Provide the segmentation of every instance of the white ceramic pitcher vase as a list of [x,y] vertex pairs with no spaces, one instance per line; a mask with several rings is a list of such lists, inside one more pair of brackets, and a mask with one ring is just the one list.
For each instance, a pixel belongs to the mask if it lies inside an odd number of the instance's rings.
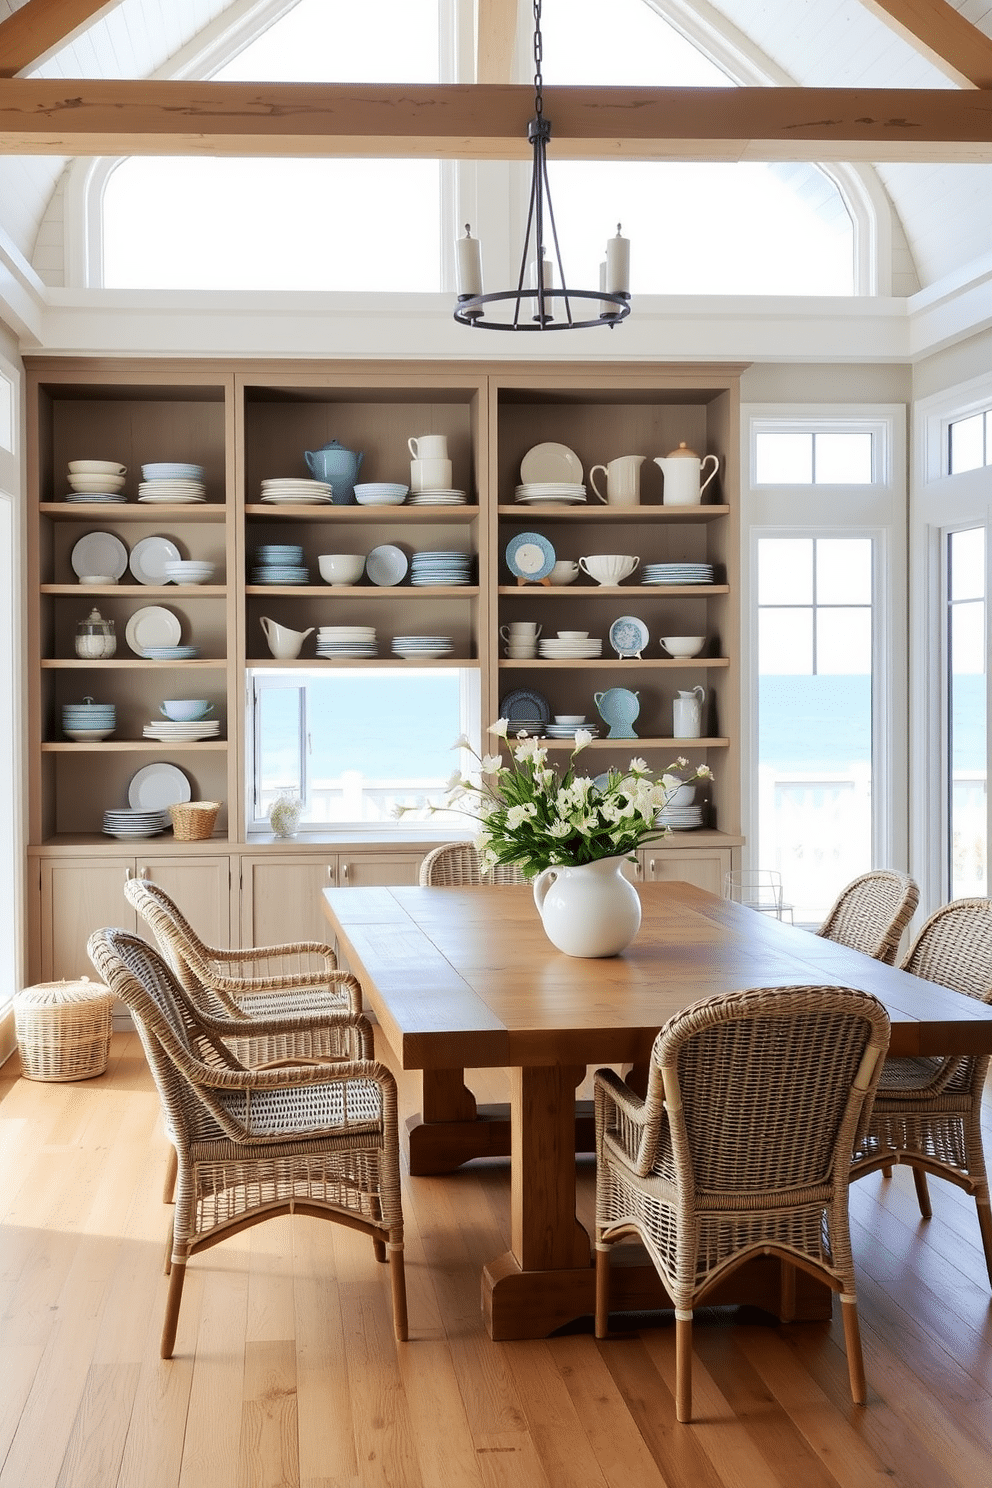
[[623,875],[622,868],[627,859],[623,856],[604,859],[578,866],[548,867],[534,879],[534,896],[548,939],[560,950],[573,957],[596,958],[618,955],[634,938],[641,923],[641,904],[635,888]]
[[703,717],[702,713],[706,692],[700,685],[689,691],[679,691],[674,698],[673,707],[673,733],[675,738],[700,738],[703,731],[702,725]]

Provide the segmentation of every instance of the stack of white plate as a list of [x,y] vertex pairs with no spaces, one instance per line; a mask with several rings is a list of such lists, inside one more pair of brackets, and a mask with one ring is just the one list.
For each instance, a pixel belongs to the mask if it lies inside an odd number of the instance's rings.
[[673,831],[687,830],[702,827],[704,806],[700,805],[692,805],[683,807],[677,807],[669,806],[662,809],[656,817],[656,824],[670,827]]
[[357,659],[372,658],[378,655],[375,626],[321,626],[318,631],[316,653],[319,658],[350,658]]
[[127,498],[123,491],[117,492],[96,492],[78,491],[74,490],[67,493],[64,499],[68,503],[100,503],[109,504],[126,502]]
[[447,636],[431,635],[411,635],[407,636],[396,636],[392,643],[392,653],[403,659],[425,659],[443,657],[453,654],[454,649],[453,638]]
[[585,503],[587,496],[586,487],[583,483],[569,482],[531,482],[518,485],[515,490],[515,499],[517,503],[537,505],[541,503],[564,504],[576,504]]
[[218,737],[220,728],[219,720],[203,720],[179,722],[159,718],[150,720],[144,727],[143,736],[160,742],[179,743],[194,742]]
[[362,505],[398,505],[403,503],[410,488],[402,484],[383,482],[357,484],[354,489],[356,503]]
[[140,653],[145,659],[166,660],[185,660],[197,658],[199,654],[199,649],[196,645],[182,644],[181,645],[144,647]]
[[572,660],[596,658],[602,655],[602,638],[585,638],[570,639],[552,638],[538,640],[538,654],[542,659]]
[[508,721],[508,736],[517,737],[524,733],[529,737],[544,737],[548,726],[541,718],[516,717]]
[[114,732],[116,725],[116,709],[114,704],[97,704],[92,700],[79,704],[64,704],[62,710],[62,724],[64,733],[70,738],[78,742],[94,742],[108,737]]
[[582,724],[565,725],[550,723],[544,726],[544,731],[549,738],[556,739],[573,739],[577,730],[582,729],[594,737],[598,736],[599,732],[598,726],[583,722]]
[[468,495],[463,490],[437,488],[412,493],[409,499],[409,505],[447,505],[466,504]]
[[329,483],[303,478],[287,478],[269,478],[261,482],[261,501],[270,504],[326,504],[332,502],[332,487]]
[[310,570],[304,563],[303,546],[284,544],[267,544],[259,547],[254,553],[254,565],[251,571],[250,582],[254,584],[298,585],[310,583]]
[[206,561],[177,559],[164,562],[163,567],[166,581],[181,584],[197,585],[209,582],[216,570],[216,564]]
[[168,462],[160,462],[142,465],[143,480],[138,487],[138,501],[148,503],[170,503],[189,504],[202,502],[206,500],[205,468],[197,464]]
[[160,810],[147,810],[120,808],[105,810],[103,820],[103,833],[122,840],[146,838],[159,834],[172,823],[168,809]]
[[667,584],[690,585],[712,583],[714,574],[712,565],[704,563],[681,562],[648,564],[644,566],[641,583],[654,585]]
[[441,550],[414,553],[411,564],[411,583],[415,586],[454,585],[468,585],[471,581],[472,556],[461,552]]

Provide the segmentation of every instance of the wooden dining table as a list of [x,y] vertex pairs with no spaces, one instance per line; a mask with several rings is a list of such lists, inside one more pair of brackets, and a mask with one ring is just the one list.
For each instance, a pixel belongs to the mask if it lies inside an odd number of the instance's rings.
[[[992,1007],[682,882],[639,885],[644,918],[636,939],[620,956],[602,959],[569,958],[546,940],[529,887],[325,889],[325,907],[344,961],[360,980],[365,997],[402,1069],[423,1071],[423,1110],[409,1119],[406,1132],[411,1174],[448,1172],[474,1157],[509,1156],[511,1167],[511,1244],[482,1271],[482,1304],[493,1339],[541,1337],[593,1311],[594,1276],[589,1235],[576,1216],[576,1153],[592,1151],[592,1114],[576,1107],[575,1093],[589,1065],[647,1065],[658,1029],[685,1005],[717,993],[756,986],[843,985],[875,993],[890,1013],[892,1055],[936,1055],[992,1052]],[[795,1320],[829,1316],[831,1294],[825,1286],[764,1256],[731,1275],[711,1303],[750,1303]],[[670,1304],[653,1269],[636,1247],[618,1247],[611,1297],[614,1309],[636,1311]],[[479,1108],[464,1081],[464,1069],[499,1068],[510,1072],[510,1107]]]

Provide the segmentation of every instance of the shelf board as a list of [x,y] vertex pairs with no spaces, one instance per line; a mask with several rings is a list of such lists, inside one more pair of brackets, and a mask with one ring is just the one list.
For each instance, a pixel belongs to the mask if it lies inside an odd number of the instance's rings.
[[539,503],[532,505],[514,504],[499,504],[497,509],[500,517],[506,517],[532,525],[536,521],[591,521],[613,523],[647,522],[669,524],[700,523],[725,518],[731,513],[729,505],[706,504],[684,507],[657,505],[642,505],[631,507],[586,504],[558,505],[551,503]]
[[525,660],[517,659],[501,659],[498,663],[499,670],[508,669],[601,669],[605,666],[632,669],[682,670],[699,667],[708,668],[725,668],[730,666],[729,657],[700,657],[683,659],[663,658],[652,659],[620,658],[604,654],[601,658],[564,660],[538,658]]
[[[592,750],[630,748],[637,750],[646,749],[662,749],[679,751],[729,747],[731,740],[725,737],[708,737],[681,739],[666,737],[594,738],[586,747]],[[538,737],[541,748],[571,751],[574,747],[573,741],[567,739],[559,740]],[[516,741],[510,739],[511,745]]]
[[245,585],[246,595],[329,599],[336,600],[415,598],[476,598],[480,593],[478,585],[426,585],[414,586],[408,583],[394,586],[381,586],[277,585],[273,584]]
[[41,594],[62,595],[78,598],[81,594],[105,596],[146,597],[197,598],[225,598],[227,591],[226,585],[155,585],[131,584],[85,585],[77,583],[39,585]]
[[682,585],[586,585],[580,584],[544,586],[538,583],[529,583],[522,585],[499,585],[497,591],[500,596],[533,598],[571,596],[586,599],[599,596],[612,597],[620,596],[641,598],[651,595],[660,595],[682,597],[706,597],[716,594],[730,594],[730,586],[726,584]]
[[395,521],[430,524],[441,523],[469,523],[479,517],[479,506],[473,504],[425,506],[385,505],[376,506],[312,504],[262,504],[252,503],[245,506],[245,516],[265,518],[271,520],[290,519],[336,523],[351,522],[378,524]]
[[288,659],[284,660],[270,657],[260,658],[247,658],[245,665],[253,669],[261,668],[276,669],[313,669],[318,667],[333,666],[337,668],[386,668],[409,669],[411,665],[426,668],[476,668],[480,665],[478,659],[445,657],[436,659],[424,658],[405,658],[390,655],[370,658],[319,657]]
[[185,522],[224,522],[228,508],[221,502],[194,503],[140,503],[136,502],[116,503],[70,503],[60,502],[41,502],[38,507],[41,514],[60,520],[89,522],[95,520],[111,524],[123,521],[161,522],[164,517]]
[[158,660],[134,657],[117,659],[44,658],[41,662],[42,669],[71,670],[111,670],[156,669],[180,667],[184,669],[226,670],[229,664],[225,658],[194,659],[168,659]]
[[185,742],[168,740],[160,741],[141,739],[108,739],[101,741],[63,741],[43,743],[41,749],[43,753],[84,753],[131,752],[193,751],[197,752],[226,751],[228,744],[227,739]]

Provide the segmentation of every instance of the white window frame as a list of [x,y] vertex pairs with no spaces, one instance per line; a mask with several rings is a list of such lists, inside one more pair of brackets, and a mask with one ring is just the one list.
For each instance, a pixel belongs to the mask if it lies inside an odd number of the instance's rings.
[[[910,508],[910,738],[911,772],[910,811],[910,861],[921,892],[920,913],[930,913],[949,899],[948,849],[948,712],[946,547],[950,532],[983,525],[986,529],[987,575],[992,576],[992,465],[953,475],[947,474],[949,425],[989,406],[992,401],[992,373],[953,386],[915,405],[914,480]],[[986,622],[992,638],[992,604],[988,604]],[[992,714],[988,737],[992,743]],[[992,684],[988,704],[992,710]]]
[[[906,867],[908,860],[908,790],[906,634],[906,409],[901,405],[746,405],[742,406],[742,730],[742,802],[745,868],[760,868],[756,839],[758,816],[758,666],[757,545],[760,538],[867,538],[873,540],[872,609],[872,820],[873,866]],[[757,433],[872,433],[872,484],[756,484],[753,479]]]
[[0,631],[9,634],[10,646],[0,646],[0,703],[10,723],[0,734],[0,818],[10,823],[0,851],[0,942],[5,946],[0,961],[0,1061],[14,1048],[12,995],[24,983],[26,906],[24,875],[26,831],[24,810],[26,773],[23,722],[27,715],[23,658],[25,648],[23,586],[26,565],[24,509],[24,409],[22,369],[0,356],[0,375],[11,385],[13,449],[0,448],[0,592],[3,615]]

